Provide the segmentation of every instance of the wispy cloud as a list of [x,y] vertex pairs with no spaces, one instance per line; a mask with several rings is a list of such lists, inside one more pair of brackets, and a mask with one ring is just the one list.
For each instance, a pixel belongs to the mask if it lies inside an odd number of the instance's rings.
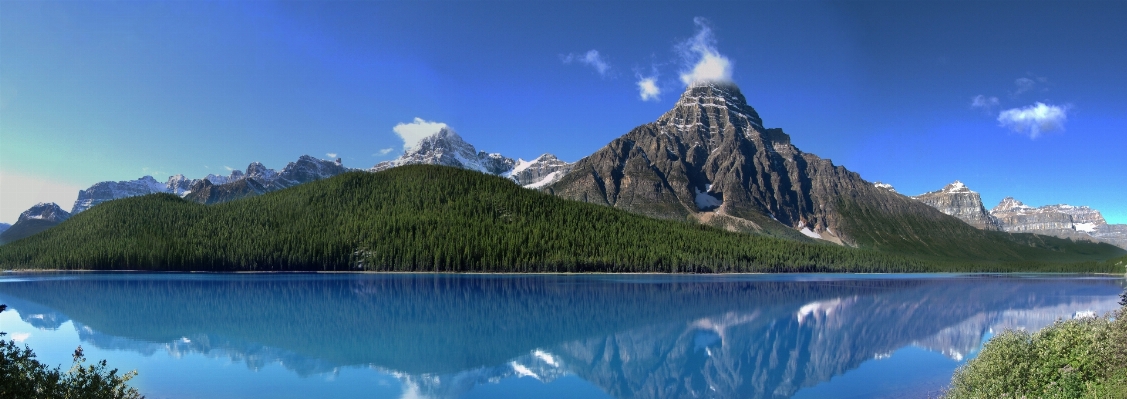
[[576,53],[561,56],[562,61],[566,64],[577,62],[587,65],[595,69],[600,75],[605,77],[609,71],[611,67],[603,58],[597,50],[593,49],[581,54],[574,54]]
[[651,77],[640,77],[637,83],[641,100],[646,101],[656,101],[661,93],[660,89],[656,83],[656,75]]
[[411,123],[400,123],[393,127],[393,131],[404,141],[404,150],[408,150],[417,145],[420,140],[426,137],[438,132],[442,129],[447,127],[447,124],[440,122],[435,122],[427,121],[421,118],[416,117]]
[[338,154],[336,153],[326,153],[326,155],[330,158],[337,158],[338,156]]
[[683,83],[687,86],[697,83],[712,82],[730,82],[732,73],[732,62],[726,57],[720,54],[716,48],[716,40],[706,19],[698,17],[693,19],[698,29],[696,35],[683,43],[678,44],[676,48],[688,66],[681,72],[680,77]]
[[1018,96],[1024,93],[1034,90],[1036,83],[1033,79],[1023,77],[1015,80],[1015,89],[1012,94],[1014,96]]
[[378,151],[375,155],[374,153],[373,156],[383,156],[388,154],[395,150],[391,147],[379,150]]
[[973,97],[971,103],[971,107],[981,109],[986,112],[990,113],[1000,105],[999,99],[996,97],[988,97],[984,95],[978,95]]
[[997,118],[1000,126],[1008,128],[1015,132],[1028,135],[1031,139],[1035,139],[1044,133],[1060,130],[1064,131],[1064,125],[1067,119],[1068,106],[1056,106],[1038,102],[1033,105],[1021,108],[1015,108],[1002,111]]
[[225,164],[224,168],[228,171],[234,171],[235,169],[229,166],[226,166]]

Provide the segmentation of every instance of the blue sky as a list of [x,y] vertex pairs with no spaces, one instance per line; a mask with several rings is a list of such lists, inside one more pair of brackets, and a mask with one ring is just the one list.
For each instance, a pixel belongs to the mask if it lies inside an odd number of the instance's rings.
[[[69,209],[77,190],[102,180],[128,180],[151,174],[161,181],[179,172],[193,179],[259,161],[278,170],[301,155],[339,154],[346,166],[364,168],[397,155],[405,144],[392,128],[417,119],[448,124],[479,149],[529,159],[547,151],[573,162],[669,109],[685,86],[679,77],[701,59],[684,45],[707,28],[714,40],[709,48],[731,64],[727,70],[769,127],[782,127],[801,150],[829,158],[870,180],[891,183],[902,193],[919,194],[959,179],[981,194],[988,208],[1010,195],[1031,205],[1062,203],[1094,206],[1112,223],[1127,223],[1127,138],[1127,3],[1121,2],[574,2],[359,2],[146,2],[0,1],[0,221],[12,223],[33,202],[52,200]],[[638,82],[649,77],[661,94],[643,99]]]

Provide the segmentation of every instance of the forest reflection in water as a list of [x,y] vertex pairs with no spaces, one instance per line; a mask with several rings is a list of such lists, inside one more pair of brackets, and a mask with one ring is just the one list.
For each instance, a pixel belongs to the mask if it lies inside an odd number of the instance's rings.
[[39,329],[53,329],[70,320],[84,343],[107,349],[122,349],[148,355],[196,353],[245,363],[252,370],[280,363],[297,378],[332,372],[342,367],[361,366],[396,377],[404,391],[423,397],[459,398],[477,387],[514,377],[532,377],[545,382],[578,377],[613,398],[666,398],[689,397],[742,398],[788,397],[907,346],[920,347],[959,361],[971,355],[993,328],[1037,328],[1078,312],[1104,312],[1113,309],[1124,284],[1121,279],[1066,276],[915,275],[455,275],[433,274],[6,274],[0,278],[0,299],[18,312],[23,321]]

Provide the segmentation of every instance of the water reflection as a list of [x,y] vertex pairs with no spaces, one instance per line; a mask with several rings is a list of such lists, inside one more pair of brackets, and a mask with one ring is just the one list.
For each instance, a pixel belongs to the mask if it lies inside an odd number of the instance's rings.
[[682,397],[747,398],[786,397],[910,345],[925,348],[959,361],[970,355],[993,328],[1037,328],[1084,310],[1100,313],[1116,308],[1121,279],[960,276],[951,277],[693,276],[288,275],[91,274],[0,280],[0,299],[19,312],[24,321],[40,329],[57,328],[71,318],[83,342],[102,348],[174,355],[193,353],[245,363],[252,370],[277,362],[301,376],[330,372],[344,366],[364,366],[397,376],[405,390],[423,397],[455,398],[479,386],[522,375],[548,382],[573,374],[617,398],[659,398]]

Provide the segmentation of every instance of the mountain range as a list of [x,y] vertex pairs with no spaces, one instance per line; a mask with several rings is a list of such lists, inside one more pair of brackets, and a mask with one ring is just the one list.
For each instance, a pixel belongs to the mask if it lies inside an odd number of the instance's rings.
[[979,193],[971,190],[963,183],[957,180],[939,190],[911,197],[935,208],[946,214],[956,217],[970,225],[983,230],[1038,234],[1070,239],[1103,242],[1127,249],[1127,224],[1108,224],[1099,211],[1086,206],[1075,206],[1062,204],[1031,207],[1011,197],[1007,197],[989,211],[984,207]]
[[[1040,235],[1028,234],[1079,228],[1089,239],[1098,233],[1112,238],[1095,241],[1110,242],[1125,233],[1085,208],[1059,207],[1034,213],[1018,206],[986,212],[979,195],[958,181],[939,191],[908,198],[887,184],[870,182],[844,167],[796,148],[782,128],[767,128],[735,84],[706,81],[689,86],[672,109],[653,122],[638,126],[576,163],[567,163],[548,153],[529,161],[478,150],[447,127],[409,147],[399,158],[378,163],[365,171],[377,173],[407,165],[443,165],[503,177],[525,188],[534,189],[569,200],[597,204],[654,218],[695,222],[735,232],[752,233],[808,243],[830,243],[923,257],[947,259],[1030,259],[1021,248],[1031,247],[1068,252],[1057,242]],[[172,194],[193,202],[210,205],[256,196],[353,171],[336,162],[303,156],[279,172],[256,162],[227,176],[212,175],[193,180],[177,174],[162,184],[148,176],[133,181],[103,182],[81,191],[71,213],[75,215],[106,201],[155,193]],[[1075,238],[1064,234],[1051,234],[1058,237]],[[1083,250],[1090,254],[1106,250]]]

